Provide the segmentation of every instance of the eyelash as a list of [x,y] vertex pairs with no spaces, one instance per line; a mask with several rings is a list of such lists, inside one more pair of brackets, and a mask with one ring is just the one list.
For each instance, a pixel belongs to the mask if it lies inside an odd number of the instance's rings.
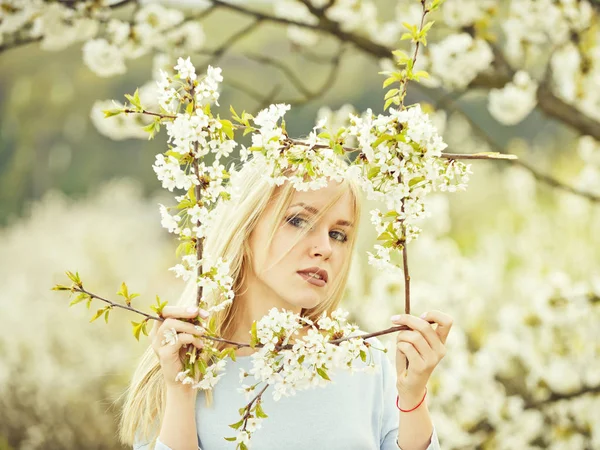
[[[295,220],[301,220],[306,222],[306,220],[300,217],[296,216],[290,216],[286,218],[286,222],[291,224],[293,226],[298,227],[298,225],[294,225],[292,222]],[[335,240],[341,243],[344,243],[348,241],[348,238],[344,233],[337,231],[334,232],[340,233],[343,237],[343,239],[335,239],[334,237]]]

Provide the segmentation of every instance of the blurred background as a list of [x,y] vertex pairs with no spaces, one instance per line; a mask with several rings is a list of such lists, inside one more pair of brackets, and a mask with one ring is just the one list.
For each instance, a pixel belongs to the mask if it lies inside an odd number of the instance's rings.
[[[116,449],[117,401],[148,342],[132,338],[129,313],[112,312],[110,324],[89,321],[93,311],[80,304],[69,309],[67,295],[49,290],[56,283],[68,283],[64,271],[78,271],[91,291],[114,299],[123,280],[138,294],[137,305],[146,311],[156,295],[174,302],[184,285],[167,269],[177,263],[175,238],[160,226],[158,203],[173,204],[173,194],[163,190],[152,168],[155,156],[168,150],[164,129],[150,142],[142,128],[149,120],[133,116],[104,119],[101,112],[139,87],[144,106],[157,111],[155,80],[159,68],[173,67],[178,56],[190,56],[200,75],[209,64],[223,68],[219,114],[229,118],[229,105],[254,113],[273,102],[293,104],[285,120],[290,136],[307,136],[319,118],[327,117],[330,128],[342,127],[349,113],[383,112],[382,70],[392,68],[391,49],[413,50],[401,39],[404,21],[415,25],[420,19],[421,1],[300,0],[219,2],[79,1],[46,2],[0,0],[0,286],[0,449]],[[600,42],[598,2],[582,0],[448,0],[432,17],[436,21],[416,65],[432,75],[420,85],[409,84],[407,104],[422,102],[453,154],[493,151],[518,155],[519,161],[471,161],[473,174],[466,192],[432,194],[427,201],[432,215],[422,223],[423,235],[409,245],[413,315],[437,308],[455,318],[447,354],[432,376],[427,402],[444,449],[600,449]],[[366,261],[377,236],[369,220],[369,209],[382,206],[365,201],[360,238],[344,305],[362,329],[373,331],[389,327],[389,316],[403,311],[403,280],[376,271]],[[391,349],[393,336],[382,339]]]

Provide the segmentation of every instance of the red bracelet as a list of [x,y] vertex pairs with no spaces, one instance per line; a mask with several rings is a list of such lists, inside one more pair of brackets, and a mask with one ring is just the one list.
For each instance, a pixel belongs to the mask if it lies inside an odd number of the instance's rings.
[[420,401],[418,405],[413,408],[409,410],[404,410],[400,408],[398,404],[399,398],[399,396],[397,396],[396,405],[401,412],[410,412],[418,408],[423,402],[426,396],[427,392],[427,388],[426,386],[425,393],[422,400]]

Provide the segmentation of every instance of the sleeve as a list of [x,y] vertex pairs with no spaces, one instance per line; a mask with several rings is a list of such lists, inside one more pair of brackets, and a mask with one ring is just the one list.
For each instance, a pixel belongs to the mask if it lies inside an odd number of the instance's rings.
[[[399,422],[399,411],[396,405],[397,390],[396,389],[396,378],[395,369],[392,365],[386,353],[378,352],[381,356],[382,382],[383,400],[382,398],[383,410],[381,425],[381,450],[402,450],[397,441]],[[436,429],[434,424],[432,434],[430,438],[430,443],[426,450],[440,450]],[[385,348],[381,342],[377,342],[378,348]]]
[[[133,450],[149,450],[150,448],[150,443],[143,443],[136,442],[133,446]],[[163,443],[157,438],[154,450],[172,450],[172,449]]]
[[[157,438],[156,443],[154,450],[173,450],[165,444],[161,442],[159,438]],[[133,450],[149,450],[150,448],[150,443],[146,443],[142,444],[136,442],[133,447]],[[198,446],[198,450],[202,450],[199,444]]]

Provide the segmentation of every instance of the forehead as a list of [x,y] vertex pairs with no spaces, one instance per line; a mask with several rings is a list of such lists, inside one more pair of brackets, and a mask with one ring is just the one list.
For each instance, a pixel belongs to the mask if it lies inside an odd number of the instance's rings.
[[330,208],[324,215],[325,217],[330,216],[336,216],[335,219],[344,219],[350,221],[354,219],[353,195],[345,184],[331,183],[327,186],[318,190],[300,191],[294,191],[290,204],[290,208],[300,209],[304,209],[314,214],[316,214],[324,209],[333,199],[337,199]]

